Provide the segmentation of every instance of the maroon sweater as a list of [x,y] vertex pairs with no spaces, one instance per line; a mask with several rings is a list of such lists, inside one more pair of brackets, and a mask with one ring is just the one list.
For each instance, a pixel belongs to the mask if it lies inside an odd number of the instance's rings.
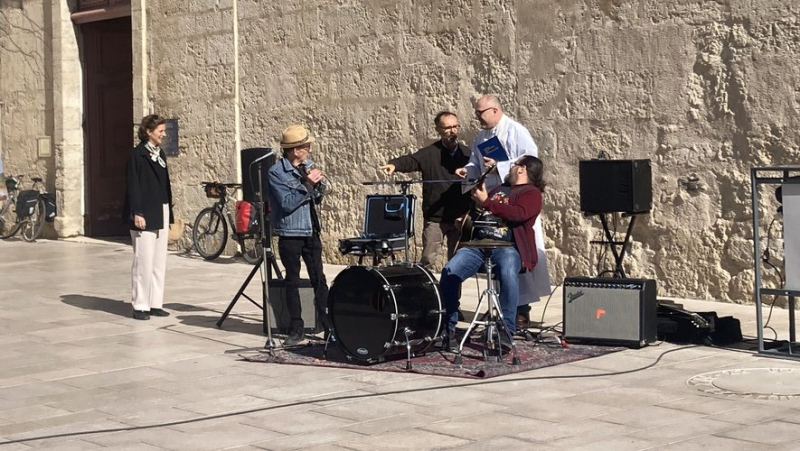
[[522,266],[529,270],[533,270],[538,261],[538,257],[535,240],[534,224],[542,209],[542,194],[539,189],[531,185],[513,185],[507,203],[502,203],[492,200],[492,195],[503,186],[499,186],[490,191],[488,199],[481,205],[488,211],[506,221],[512,231],[515,243],[521,258]]

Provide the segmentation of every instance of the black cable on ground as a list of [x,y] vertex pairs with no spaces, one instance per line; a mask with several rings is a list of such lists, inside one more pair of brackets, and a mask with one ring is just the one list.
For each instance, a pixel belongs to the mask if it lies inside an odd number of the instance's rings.
[[401,394],[415,393],[506,383],[541,380],[574,379],[579,379],[630,374],[646,370],[657,365],[665,355],[678,351],[700,347],[696,345],[689,345],[663,352],[655,361],[642,367],[629,370],[592,374],[560,375],[535,377],[526,377],[498,380],[492,380],[472,382],[462,384],[444,385],[414,389],[389,391],[390,392],[337,396],[325,398],[316,398],[226,413],[205,416],[184,420],[160,423],[149,425],[102,429],[39,436],[0,442],[0,446],[33,441],[89,435],[144,430],[189,424],[210,420],[225,418],[315,403],[380,397]]

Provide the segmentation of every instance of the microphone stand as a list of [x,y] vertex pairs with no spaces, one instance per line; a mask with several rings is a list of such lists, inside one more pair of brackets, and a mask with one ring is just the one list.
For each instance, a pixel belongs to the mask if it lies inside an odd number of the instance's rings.
[[268,259],[272,257],[271,240],[271,224],[267,224],[265,220],[265,207],[263,188],[262,162],[258,161],[258,208],[259,216],[262,247],[262,254],[259,262],[262,272],[266,276],[262,278],[262,292],[263,318],[267,333],[267,338],[264,347],[272,354],[276,346],[272,336],[271,319],[271,306],[269,296],[269,281],[272,275]]

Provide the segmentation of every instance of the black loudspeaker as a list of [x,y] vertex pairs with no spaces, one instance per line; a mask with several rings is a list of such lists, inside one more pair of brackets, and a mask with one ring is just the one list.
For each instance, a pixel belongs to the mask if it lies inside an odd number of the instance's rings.
[[[285,279],[269,280],[269,302],[272,314],[272,332],[277,333],[286,334],[290,332],[290,317],[288,309],[286,305],[286,298]],[[313,287],[308,279],[301,279],[299,290],[304,328],[306,334],[315,334],[322,331],[322,324],[319,320],[315,306],[314,299],[315,295]]]
[[648,158],[639,160],[585,160],[579,162],[580,196],[580,210],[587,213],[606,213],[619,212],[634,213],[649,212],[652,208],[652,179],[651,162]]
[[[268,171],[276,163],[276,156],[274,153],[266,158],[254,164],[253,162],[273,151],[271,148],[250,148],[241,150],[241,161],[243,193],[243,199],[250,202],[257,202],[259,190],[263,195],[264,202],[268,202]],[[258,185],[259,181],[259,165],[261,169],[262,186],[259,189]]]
[[566,339],[584,342],[607,344],[619,344],[639,348],[657,340],[657,316],[658,306],[655,280],[647,279],[574,278],[565,278],[563,289],[563,334]]

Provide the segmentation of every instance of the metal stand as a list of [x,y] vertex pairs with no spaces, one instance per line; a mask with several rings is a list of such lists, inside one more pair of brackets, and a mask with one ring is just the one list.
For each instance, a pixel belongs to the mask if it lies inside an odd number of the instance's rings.
[[[265,212],[263,194],[259,188],[257,206],[259,215],[262,250],[261,256],[219,320],[216,324],[219,329],[240,297],[244,297],[262,310],[262,316],[264,332],[268,337],[264,347],[271,352],[275,347],[272,335],[269,293],[269,282],[272,278],[273,268],[279,279],[283,278],[274,256],[271,246],[271,228],[266,219]],[[262,301],[260,305],[244,292],[252,279],[259,270],[262,271]],[[263,187],[261,162],[258,162],[258,186]]]
[[[495,282],[492,277],[492,268],[491,255],[494,248],[486,248],[482,249],[484,256],[484,263],[487,279],[487,287],[480,295],[473,319],[460,343],[453,364],[463,364],[462,352],[464,345],[477,325],[485,326],[484,335],[483,357],[484,361],[498,361],[502,359],[503,353],[500,337],[500,333],[505,333],[511,342],[512,350],[512,364],[517,365],[521,363],[517,353],[516,344],[511,333],[504,322],[499,300],[499,294],[495,287]],[[485,299],[487,303],[487,313],[481,321],[479,313]],[[496,352],[492,355],[488,354],[490,349]]]
[[622,217],[630,217],[630,219],[625,236],[623,241],[615,241],[610,229],[608,221],[605,213],[587,213],[586,216],[598,215],[604,231],[605,239],[592,241],[589,243],[594,244],[607,246],[611,249],[615,263],[614,269],[611,271],[614,278],[627,278],[626,274],[622,265],[625,256],[628,250],[632,231],[634,226],[637,215],[642,213],[622,213]]
[[[800,166],[786,166],[782,167],[751,167],[751,186],[753,221],[755,284],[755,298],[757,321],[758,352],[768,356],[795,359],[800,359],[800,345],[796,341],[796,330],[795,315],[796,297],[800,295],[800,290],[790,289],[774,289],[762,287],[762,272],[761,268],[762,256],[760,237],[760,207],[758,187],[762,185],[781,185],[790,179],[800,176]],[[762,300],[764,296],[772,296],[774,303],[776,296],[788,296],[789,334],[789,342],[778,348],[766,349],[764,341],[764,326],[762,309],[763,307]]]

